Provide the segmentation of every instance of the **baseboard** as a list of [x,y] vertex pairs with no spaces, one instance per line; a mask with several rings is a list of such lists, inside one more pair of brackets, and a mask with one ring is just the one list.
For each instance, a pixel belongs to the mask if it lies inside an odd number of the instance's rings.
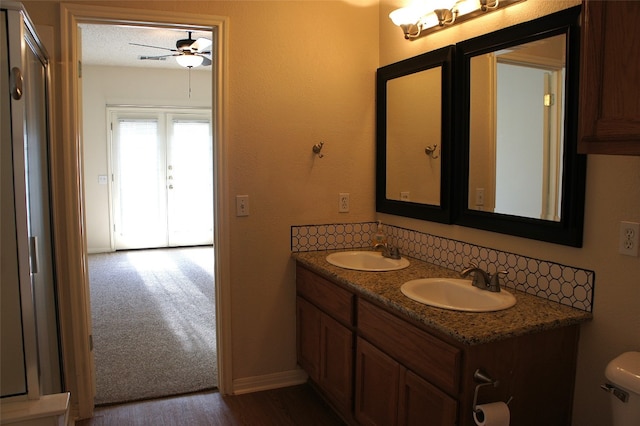
[[94,254],[107,253],[111,253],[115,251],[111,248],[88,248],[87,251],[88,254]]
[[233,394],[237,395],[241,394],[292,386],[301,384],[306,382],[308,377],[306,372],[301,369],[296,369],[287,371],[265,375],[236,379],[233,382]]

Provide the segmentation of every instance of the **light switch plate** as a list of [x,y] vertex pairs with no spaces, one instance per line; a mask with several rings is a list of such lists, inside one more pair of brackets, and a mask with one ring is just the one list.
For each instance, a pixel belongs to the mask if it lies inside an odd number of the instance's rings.
[[249,196],[247,195],[237,195],[236,198],[236,216],[241,217],[245,216],[249,216]]

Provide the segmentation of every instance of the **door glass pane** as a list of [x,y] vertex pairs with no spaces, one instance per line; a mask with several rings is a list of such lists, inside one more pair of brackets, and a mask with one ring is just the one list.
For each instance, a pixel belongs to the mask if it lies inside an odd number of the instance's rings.
[[213,243],[213,161],[210,120],[183,120],[173,119],[171,123],[171,133],[168,164],[169,230],[170,245],[186,245],[209,244]]
[[166,245],[166,225],[165,170],[163,150],[159,144],[158,125],[157,119],[120,119],[118,123],[117,150],[116,184],[119,190],[118,223],[116,224],[117,248],[133,248],[156,247]]

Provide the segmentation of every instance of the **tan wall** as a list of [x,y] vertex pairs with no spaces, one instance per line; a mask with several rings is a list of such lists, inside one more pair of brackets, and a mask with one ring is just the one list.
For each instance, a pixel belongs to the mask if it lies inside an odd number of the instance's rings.
[[[229,92],[227,142],[230,204],[235,205],[235,194],[249,194],[251,215],[247,217],[230,217],[232,327],[233,379],[242,379],[289,371],[296,368],[295,341],[295,291],[293,263],[290,259],[290,226],[294,224],[371,221],[374,216],[374,133],[375,71],[378,65],[378,4],[364,6],[342,2],[242,1],[205,2],[201,1],[113,1],[97,2],[77,1],[83,4],[96,4],[115,7],[197,13],[229,17]],[[25,1],[26,8],[35,24],[54,26],[58,51],[60,47],[60,22],[59,1]],[[351,213],[338,214],[338,192],[350,192]],[[321,141],[325,142],[322,160],[313,155],[312,146]],[[56,93],[61,93],[60,69],[56,66]]]
[[[584,244],[582,248],[572,248],[456,226],[449,226],[379,214],[381,220],[395,225],[565,264],[594,270],[596,274],[593,321],[582,327],[578,360],[573,422],[577,426],[602,425],[611,424],[610,417],[609,396],[598,387],[604,380],[604,369],[608,361],[624,351],[640,350],[640,310],[637,305],[640,298],[640,259],[618,254],[618,227],[621,220],[640,222],[640,157],[606,156],[592,155],[588,157],[585,218]],[[380,0],[380,64],[384,65],[486,33],[499,28],[530,20],[563,9],[580,4],[581,0],[567,1],[528,0],[492,14],[411,42],[404,40],[400,29],[394,26],[388,18],[389,12],[405,4],[403,0]]]

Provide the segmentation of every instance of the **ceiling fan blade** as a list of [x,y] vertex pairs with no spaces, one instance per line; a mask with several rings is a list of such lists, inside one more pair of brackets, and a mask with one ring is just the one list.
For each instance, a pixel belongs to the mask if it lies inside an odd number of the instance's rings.
[[202,56],[203,60],[202,64],[200,65],[205,66],[210,66],[212,63],[211,59],[210,59],[205,56],[200,55],[198,56]]
[[179,56],[176,54],[170,54],[166,55],[150,56],[144,55],[140,55],[139,58],[141,60],[164,60],[168,57]]
[[143,44],[133,43],[130,42],[129,44],[132,45],[146,47],[158,49],[166,50],[174,52],[178,52],[176,51],[178,50],[174,49],[167,48],[155,46]]
[[193,51],[201,52],[207,49],[212,45],[212,41],[206,38],[198,38],[195,42],[191,44],[190,49]]

